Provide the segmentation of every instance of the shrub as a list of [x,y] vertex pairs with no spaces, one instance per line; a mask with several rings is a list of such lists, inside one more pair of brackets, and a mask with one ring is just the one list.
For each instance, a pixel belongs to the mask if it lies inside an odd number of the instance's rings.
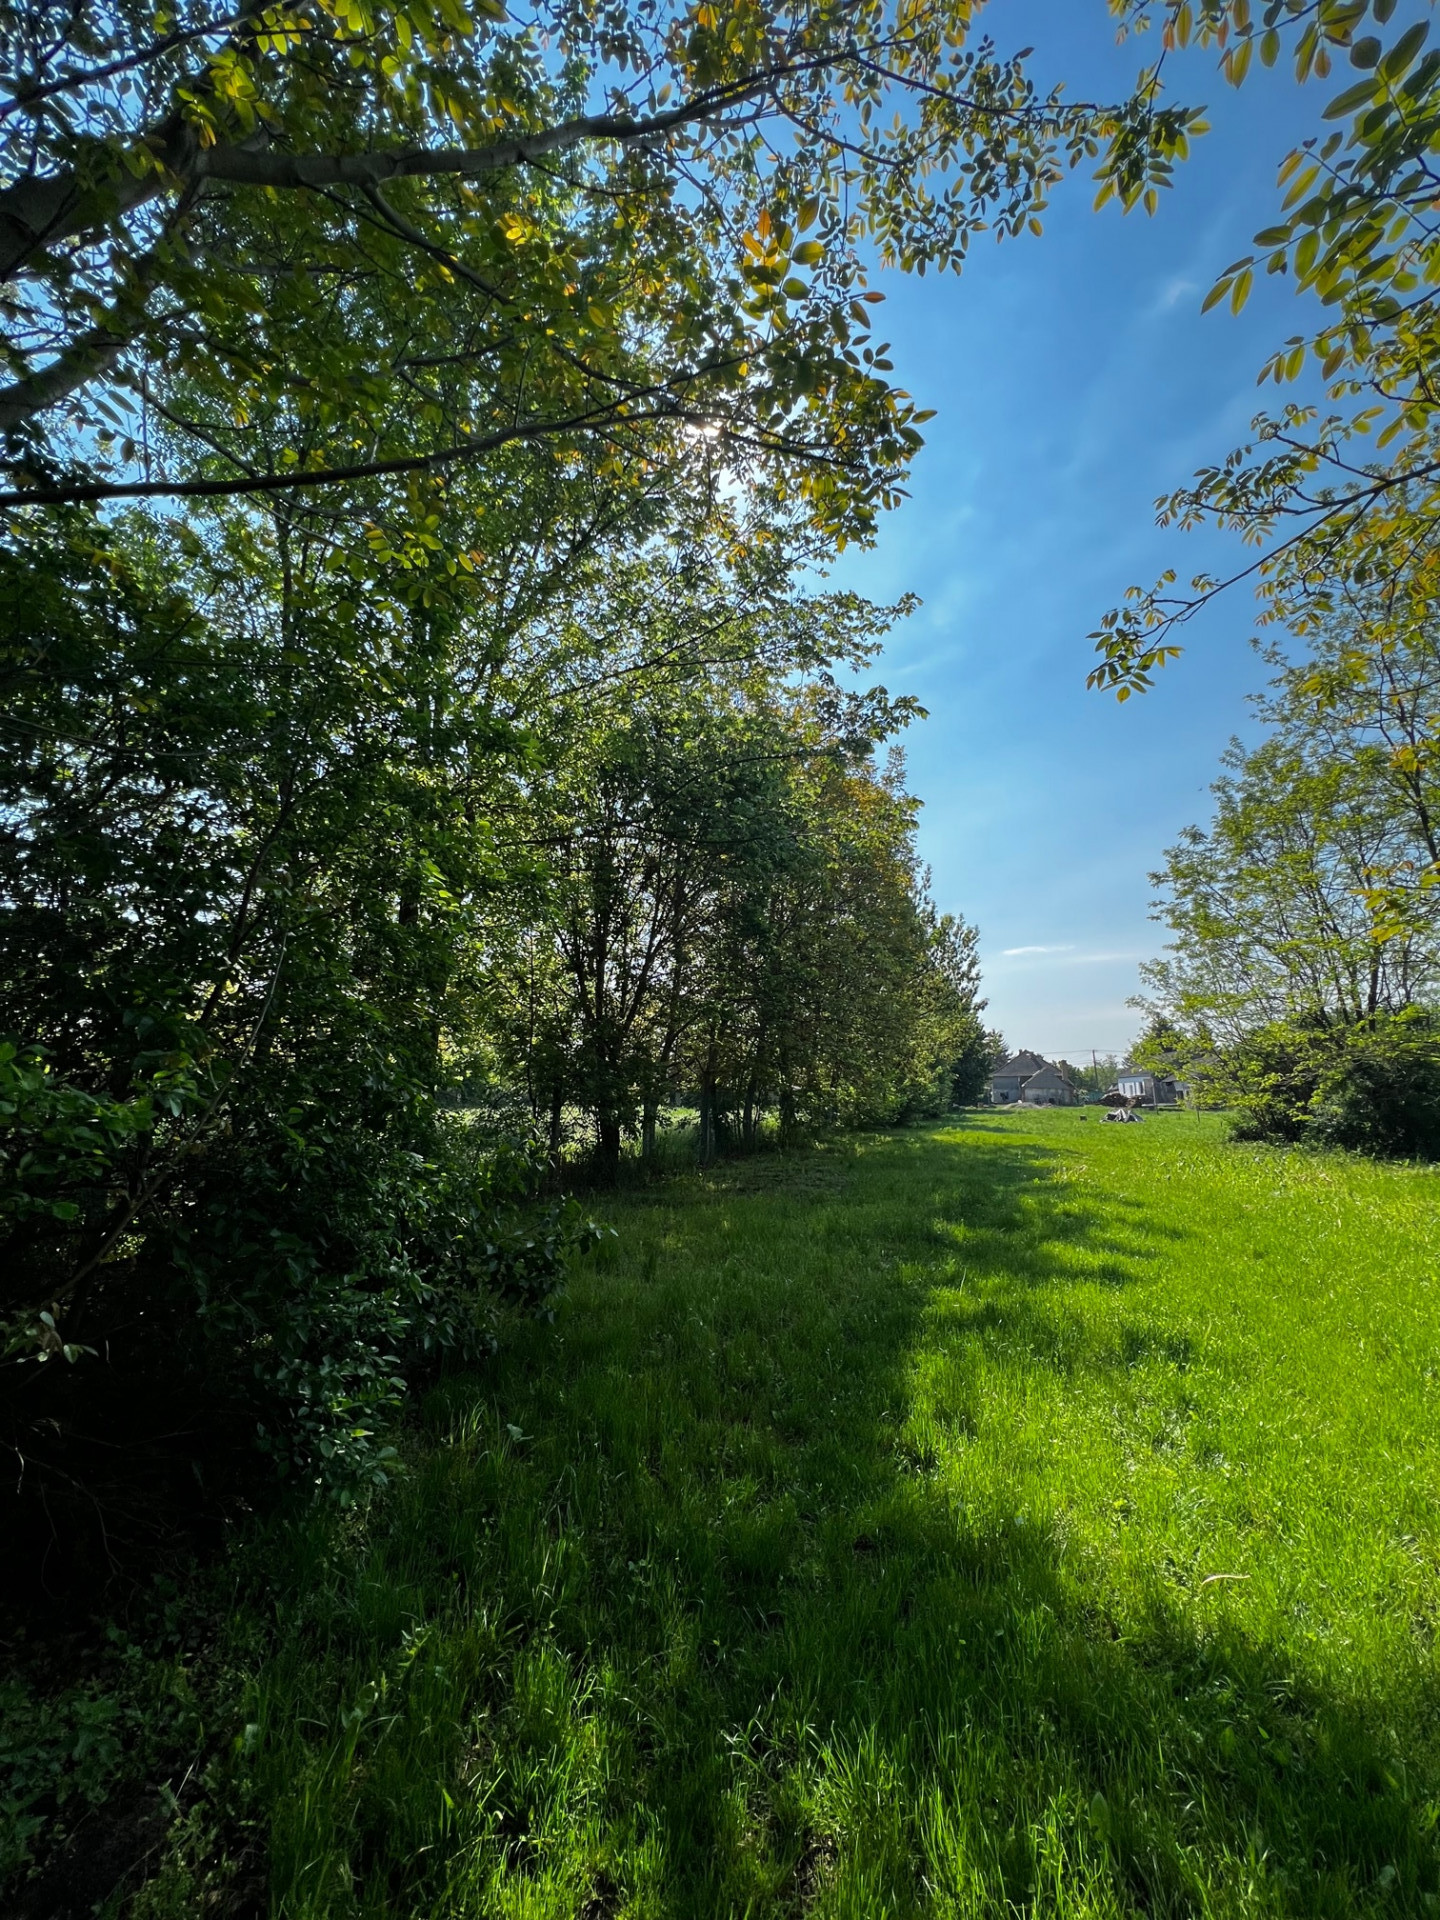
[[198,1092],[192,1063],[147,1062],[124,1098],[106,1098],[65,1083],[36,1048],[0,1045],[0,1353],[13,1396],[22,1389],[29,1419],[54,1417],[26,1385],[34,1367],[60,1367],[49,1397],[74,1408],[85,1401],[85,1376],[104,1349],[107,1375],[123,1374],[137,1396],[183,1388],[248,1420],[282,1475],[307,1481],[346,1501],[386,1478],[393,1455],[384,1431],[417,1371],[481,1356],[493,1347],[497,1305],[548,1314],[570,1261],[600,1233],[569,1201],[539,1202],[545,1159],[533,1144],[493,1137],[358,1046],[322,1081],[312,1068],[307,1101],[294,1105],[297,1085],[273,1086],[206,1131],[219,1105]]
[[1431,1020],[1418,1015],[1384,1020],[1346,1031],[1343,1054],[1332,1070],[1323,1077],[1310,1106],[1309,1136],[1322,1143],[1386,1157],[1440,1159],[1440,1036]]
[[1433,1017],[1418,1009],[1398,1014],[1381,1014],[1353,1023],[1273,1023],[1257,1030],[1225,1055],[1209,1075],[1210,1088],[1235,1107],[1234,1138],[1333,1146],[1384,1157],[1440,1159],[1440,1032]]

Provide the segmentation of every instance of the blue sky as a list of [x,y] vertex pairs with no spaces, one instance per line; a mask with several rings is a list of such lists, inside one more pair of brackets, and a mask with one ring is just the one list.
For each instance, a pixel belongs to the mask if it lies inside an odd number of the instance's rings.
[[[1055,1055],[1124,1047],[1141,1019],[1125,1002],[1138,989],[1137,966],[1165,937],[1148,916],[1149,875],[1181,826],[1208,815],[1208,789],[1229,736],[1253,731],[1245,699],[1265,676],[1249,644],[1257,610],[1247,587],[1237,588],[1186,630],[1186,652],[1148,695],[1125,704],[1085,690],[1092,630],[1133,581],[1149,585],[1163,568],[1232,567],[1244,552],[1231,538],[1158,531],[1153,500],[1244,439],[1252,414],[1281,396],[1255,379],[1273,346],[1307,327],[1314,310],[1279,279],[1262,279],[1242,316],[1199,308],[1215,277],[1275,215],[1275,171],[1289,148],[1316,129],[1327,89],[1256,69],[1239,93],[1226,87],[1206,55],[1167,70],[1174,96],[1207,106],[1212,127],[1154,217],[1092,212],[1093,184],[1084,170],[1059,190],[1043,238],[979,246],[961,278],[878,277],[897,376],[922,405],[937,407],[907,502],[888,518],[872,551],[846,555],[834,578],[883,601],[914,590],[925,605],[892,639],[879,677],[924,701],[931,717],[906,737],[912,787],[925,801],[920,840],[940,905],[980,924],[990,1017],[1012,1043]],[[1034,45],[1037,78],[1064,78],[1072,98],[1123,93],[1154,37],[1117,48],[1103,0],[991,0],[984,23],[1003,49]]]

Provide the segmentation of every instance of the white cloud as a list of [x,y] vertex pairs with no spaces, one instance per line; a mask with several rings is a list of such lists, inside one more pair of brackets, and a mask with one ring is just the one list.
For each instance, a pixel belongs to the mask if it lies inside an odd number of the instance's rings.
[[1054,956],[1064,966],[1128,962],[1132,962],[1148,957],[1143,953],[1136,951],[1105,951],[1081,952],[1073,944],[1055,945],[1035,944],[1002,950],[1002,957]]
[[1169,280],[1160,291],[1153,310],[1158,313],[1170,312],[1183,300],[1198,293],[1200,289],[1196,282],[1182,276],[1176,276]]

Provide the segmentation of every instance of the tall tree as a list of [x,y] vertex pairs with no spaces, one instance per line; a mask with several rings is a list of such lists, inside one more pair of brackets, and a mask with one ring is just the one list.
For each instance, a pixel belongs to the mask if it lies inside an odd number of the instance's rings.
[[1228,1044],[1261,1024],[1293,1018],[1351,1023],[1430,1001],[1440,983],[1440,896],[1435,889],[1433,739],[1440,722],[1433,622],[1398,636],[1382,604],[1366,596],[1311,636],[1300,658],[1269,654],[1275,673],[1268,696],[1256,703],[1269,736],[1254,750],[1231,745],[1211,827],[1188,829],[1154,878],[1163,890],[1158,910],[1173,933],[1172,958],[1144,969],[1153,1005],[1183,1026]]

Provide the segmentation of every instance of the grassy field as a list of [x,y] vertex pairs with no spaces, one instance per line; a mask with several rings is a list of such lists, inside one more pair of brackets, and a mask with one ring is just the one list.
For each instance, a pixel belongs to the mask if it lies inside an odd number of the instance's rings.
[[[1440,1174],[1224,1145],[1213,1119],[1179,1114],[1125,1129],[1057,1111],[850,1139],[802,1156],[762,1158],[618,1198],[614,1258],[579,1278],[555,1325],[520,1328],[488,1375],[449,1381],[431,1396],[408,1476],[371,1516],[272,1531],[235,1620],[235,1659],[250,1666],[244,1765],[270,1851],[273,1910],[286,1919],[612,1916],[1271,1915],[1440,1912],[1440,1475]],[[152,1897],[185,1908],[183,1875]]]

